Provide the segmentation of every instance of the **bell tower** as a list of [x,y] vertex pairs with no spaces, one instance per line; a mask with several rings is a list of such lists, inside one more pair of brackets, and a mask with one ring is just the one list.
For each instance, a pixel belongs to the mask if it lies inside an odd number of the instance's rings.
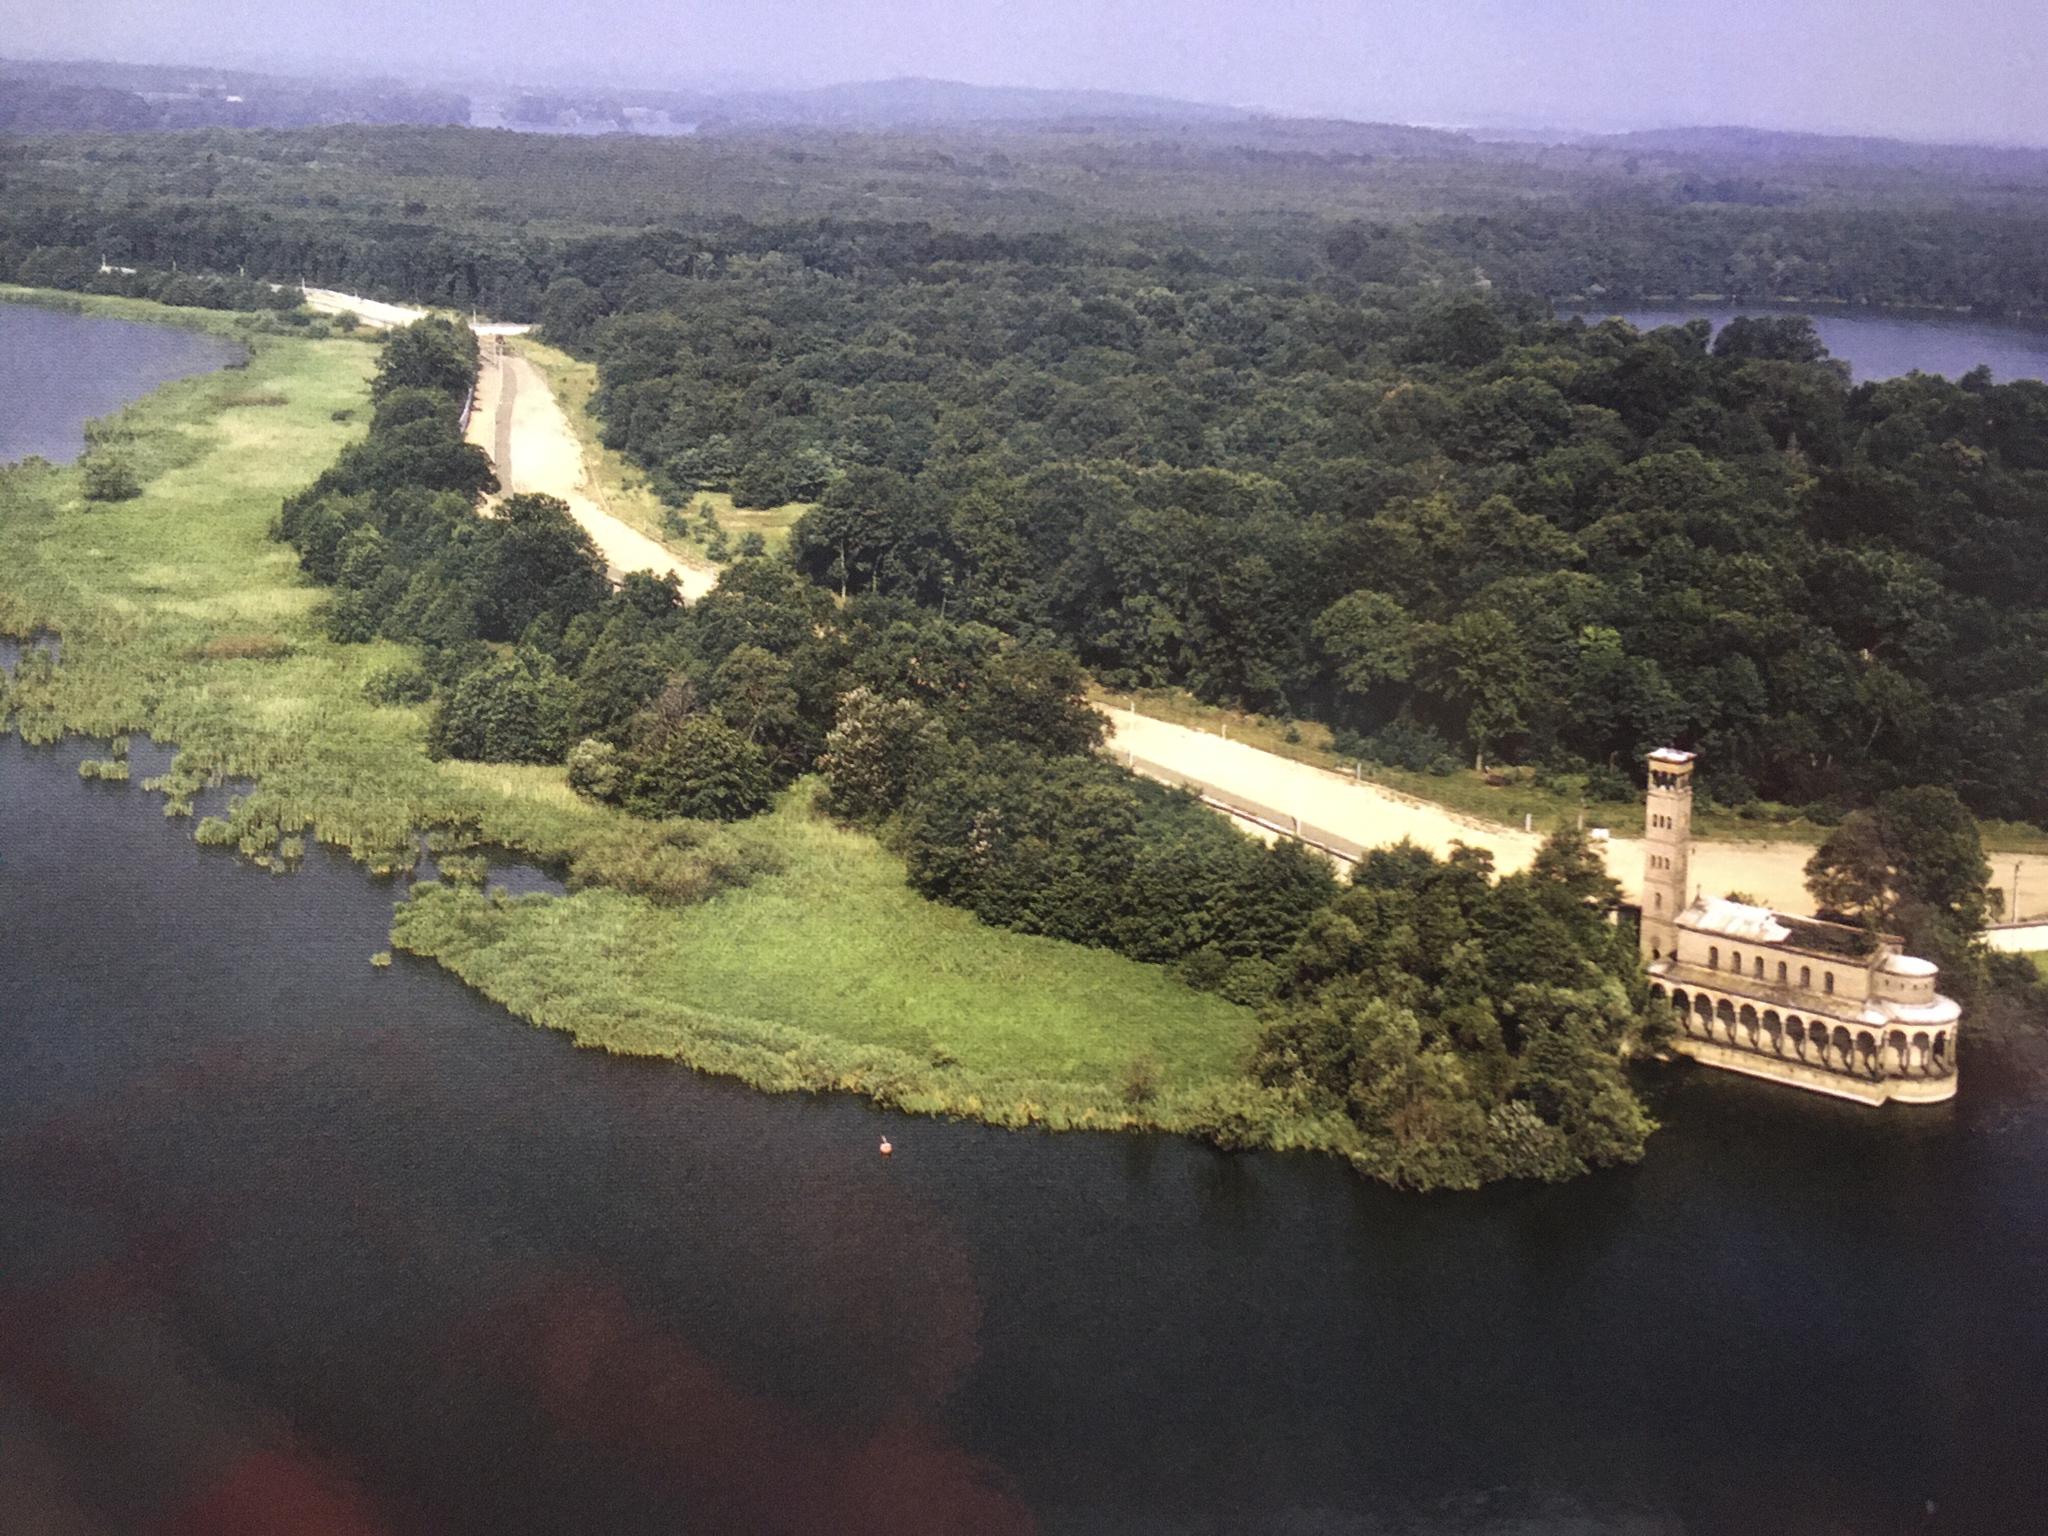
[[1695,754],[1666,747],[1649,752],[1645,826],[1645,865],[1642,885],[1641,954],[1645,963],[1674,955],[1677,944],[1675,919],[1687,904],[1689,849],[1692,808],[1692,777]]

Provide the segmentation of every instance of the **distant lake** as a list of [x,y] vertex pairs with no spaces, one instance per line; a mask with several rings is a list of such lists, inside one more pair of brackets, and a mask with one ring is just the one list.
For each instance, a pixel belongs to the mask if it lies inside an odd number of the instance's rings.
[[1644,330],[1706,318],[1719,330],[1728,320],[1741,316],[1807,314],[1832,355],[1848,363],[1857,381],[1882,380],[1917,370],[1955,379],[1981,365],[1990,367],[1995,380],[2048,379],[2048,332],[1983,320],[1935,315],[1904,315],[1879,311],[1803,310],[1793,306],[1703,305],[1559,309],[1560,316],[1577,312],[1593,323],[1611,316],[1621,318]]
[[84,450],[84,424],[145,395],[166,382],[218,369],[242,355],[240,348],[217,337],[184,329],[50,310],[31,305],[0,303],[0,464],[35,456],[68,464]]

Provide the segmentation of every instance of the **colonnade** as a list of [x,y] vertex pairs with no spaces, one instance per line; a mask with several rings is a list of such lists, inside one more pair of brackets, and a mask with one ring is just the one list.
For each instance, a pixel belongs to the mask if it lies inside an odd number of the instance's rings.
[[1652,994],[1670,1003],[1688,1037],[1862,1079],[1949,1077],[1956,1071],[1951,1026],[1918,1030],[1850,1024],[1757,1005],[1752,1001],[1695,988],[1671,987],[1653,981]]

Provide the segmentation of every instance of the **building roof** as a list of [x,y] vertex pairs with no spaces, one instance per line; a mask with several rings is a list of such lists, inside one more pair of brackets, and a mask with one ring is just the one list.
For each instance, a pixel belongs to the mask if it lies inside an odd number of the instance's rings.
[[1778,945],[1856,960],[1868,959],[1878,942],[1866,929],[1790,914],[1723,898],[1697,900],[1677,918],[1678,924],[1691,931],[1712,934],[1753,943]]
[[1673,765],[1685,765],[1695,761],[1696,753],[1665,747],[1652,750],[1647,755],[1649,761]]
[[1682,925],[1696,931],[1764,943],[1783,943],[1791,937],[1791,930],[1779,921],[1777,914],[1769,909],[1720,898],[1695,903],[1680,916]]

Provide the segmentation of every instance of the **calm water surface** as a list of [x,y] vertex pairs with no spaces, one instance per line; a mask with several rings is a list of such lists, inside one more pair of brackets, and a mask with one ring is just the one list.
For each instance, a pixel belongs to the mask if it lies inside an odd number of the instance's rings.
[[278,878],[201,847],[141,789],[78,780],[85,747],[32,749],[0,740],[0,1530],[205,1533],[1016,1532],[2030,1531],[2048,1508],[2047,1047],[1973,1041],[1956,1106],[1875,1112],[1687,1069],[1658,1085],[1663,1130],[1645,1167],[1563,1187],[1420,1199],[1373,1188],[1323,1160],[1220,1155],[1175,1139],[1024,1135],[882,1115],[851,1099],[767,1098],[663,1064],[610,1059],[524,1025],[420,960],[373,969],[398,891],[316,851],[301,874]]
[[169,381],[218,369],[241,354],[239,348],[217,337],[176,328],[60,312],[22,304],[0,303],[0,464],[36,455],[57,463],[71,462],[83,449],[85,422],[110,412]]
[[2048,332],[1960,317],[1872,312],[1840,313],[1822,309],[1804,311],[1778,306],[1695,305],[1576,310],[1591,321],[1617,316],[1643,329],[1682,324],[1699,317],[1711,320],[1716,330],[1738,315],[1808,314],[1831,355],[1848,363],[1858,382],[1893,378],[1915,370],[1956,378],[1981,365],[1989,368],[1997,382],[2048,378]]

